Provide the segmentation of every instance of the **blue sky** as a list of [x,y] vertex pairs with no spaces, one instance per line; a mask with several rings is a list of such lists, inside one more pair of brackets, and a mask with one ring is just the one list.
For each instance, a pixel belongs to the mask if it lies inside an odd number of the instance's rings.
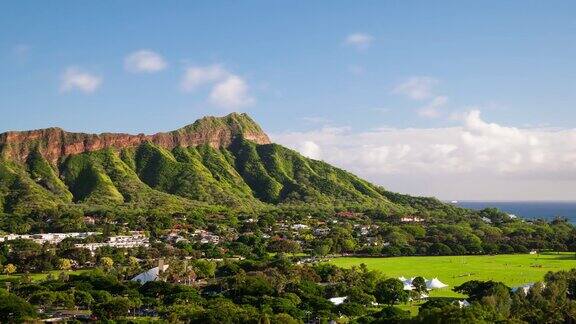
[[[59,126],[69,130],[93,132],[114,131],[150,133],[174,129],[205,115],[222,115],[232,111],[247,111],[277,140],[308,155],[345,167],[374,181],[400,191],[452,198],[533,199],[544,196],[548,199],[570,199],[574,188],[571,148],[559,144],[575,128],[576,76],[576,3],[533,1],[362,1],[243,1],[2,1],[0,11],[0,131]],[[423,187],[424,171],[439,162],[429,157],[411,156],[423,138],[436,138],[425,148],[444,149],[441,159],[457,156],[457,164],[471,166],[457,171],[435,169]],[[487,149],[489,156],[516,150],[521,158],[507,157],[502,160],[524,166],[511,171],[505,166],[496,174],[480,170],[478,156]],[[517,132],[539,140],[518,141],[495,151],[485,136],[505,136]],[[352,139],[349,145],[365,146],[367,151],[354,154],[379,156],[367,165],[345,158],[349,153],[340,142]],[[488,176],[516,186],[501,193],[486,193],[501,183],[488,182],[475,189],[461,189]],[[395,153],[399,163],[423,168],[422,173],[408,181],[392,162]],[[412,129],[421,132],[411,142],[389,137]],[[463,142],[453,143],[439,135],[456,128]],[[437,177],[453,179],[454,189],[448,190]],[[466,142],[466,131],[481,137],[481,141]],[[540,155],[566,163],[561,165],[543,162]],[[485,145],[482,152],[468,150],[465,145]],[[364,141],[373,134],[382,140]],[[339,141],[326,140],[337,132]],[[400,159],[407,146],[410,153]],[[569,182],[559,186],[557,179]]]

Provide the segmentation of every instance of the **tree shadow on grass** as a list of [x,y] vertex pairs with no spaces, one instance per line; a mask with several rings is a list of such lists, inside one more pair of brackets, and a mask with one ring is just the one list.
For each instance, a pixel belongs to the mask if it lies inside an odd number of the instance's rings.
[[540,254],[546,256],[545,258],[533,257],[532,259],[537,261],[556,260],[575,260],[576,262],[576,255],[571,253],[569,254],[546,253],[544,253]]

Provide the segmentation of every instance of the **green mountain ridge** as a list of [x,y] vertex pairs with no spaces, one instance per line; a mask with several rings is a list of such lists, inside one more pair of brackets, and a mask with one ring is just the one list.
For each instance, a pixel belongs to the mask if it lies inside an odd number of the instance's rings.
[[[98,149],[86,149],[78,153],[63,155],[54,161],[54,150],[50,141],[52,137],[36,138],[33,143],[0,141],[0,212],[7,214],[29,214],[66,206],[131,206],[144,209],[162,208],[166,212],[179,212],[199,206],[221,206],[237,209],[256,209],[271,205],[298,205],[309,204],[335,206],[363,205],[391,211],[409,211],[413,198],[403,202],[408,196],[393,194],[350,173],[321,161],[306,158],[295,151],[270,142],[259,126],[244,114],[233,114],[223,117],[206,117],[191,125],[170,133],[171,141],[160,140],[154,135],[136,143],[131,135],[121,134],[116,138],[113,134],[85,135],[89,138],[107,139],[110,144]],[[172,144],[185,142],[201,133],[202,144],[185,146]],[[22,152],[29,150],[25,160],[10,154],[16,146]],[[425,205],[443,204],[434,199],[423,198]],[[83,138],[65,134],[67,144],[73,142],[70,138]]]

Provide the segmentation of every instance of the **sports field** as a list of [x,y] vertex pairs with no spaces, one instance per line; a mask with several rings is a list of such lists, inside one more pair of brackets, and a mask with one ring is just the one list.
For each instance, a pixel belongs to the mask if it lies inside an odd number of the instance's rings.
[[500,281],[511,287],[542,280],[545,274],[550,271],[568,270],[576,267],[576,258],[574,253],[547,253],[536,255],[525,254],[484,256],[424,256],[380,258],[343,257],[330,260],[329,262],[339,266],[347,268],[364,263],[370,269],[376,269],[381,271],[388,277],[396,277],[403,276],[407,278],[417,276],[422,276],[428,279],[435,277],[450,287],[430,292],[430,296],[460,296],[450,289],[470,280],[489,280]]

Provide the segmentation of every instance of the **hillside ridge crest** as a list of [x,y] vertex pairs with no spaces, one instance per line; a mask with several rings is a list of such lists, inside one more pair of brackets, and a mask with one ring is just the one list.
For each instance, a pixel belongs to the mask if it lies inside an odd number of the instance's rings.
[[53,127],[24,131],[11,131],[0,133],[0,155],[5,159],[24,162],[33,150],[38,150],[49,162],[56,163],[62,158],[67,156],[109,148],[120,149],[135,147],[147,141],[168,149],[172,149],[179,146],[187,147],[207,144],[215,148],[228,147],[236,137],[242,137],[258,144],[271,144],[269,137],[254,120],[244,113],[231,113],[222,117],[207,116],[199,119],[193,123],[172,131],[155,133],[150,135],[106,132],[98,134],[94,134],[79,132],[70,132],[58,127]]

